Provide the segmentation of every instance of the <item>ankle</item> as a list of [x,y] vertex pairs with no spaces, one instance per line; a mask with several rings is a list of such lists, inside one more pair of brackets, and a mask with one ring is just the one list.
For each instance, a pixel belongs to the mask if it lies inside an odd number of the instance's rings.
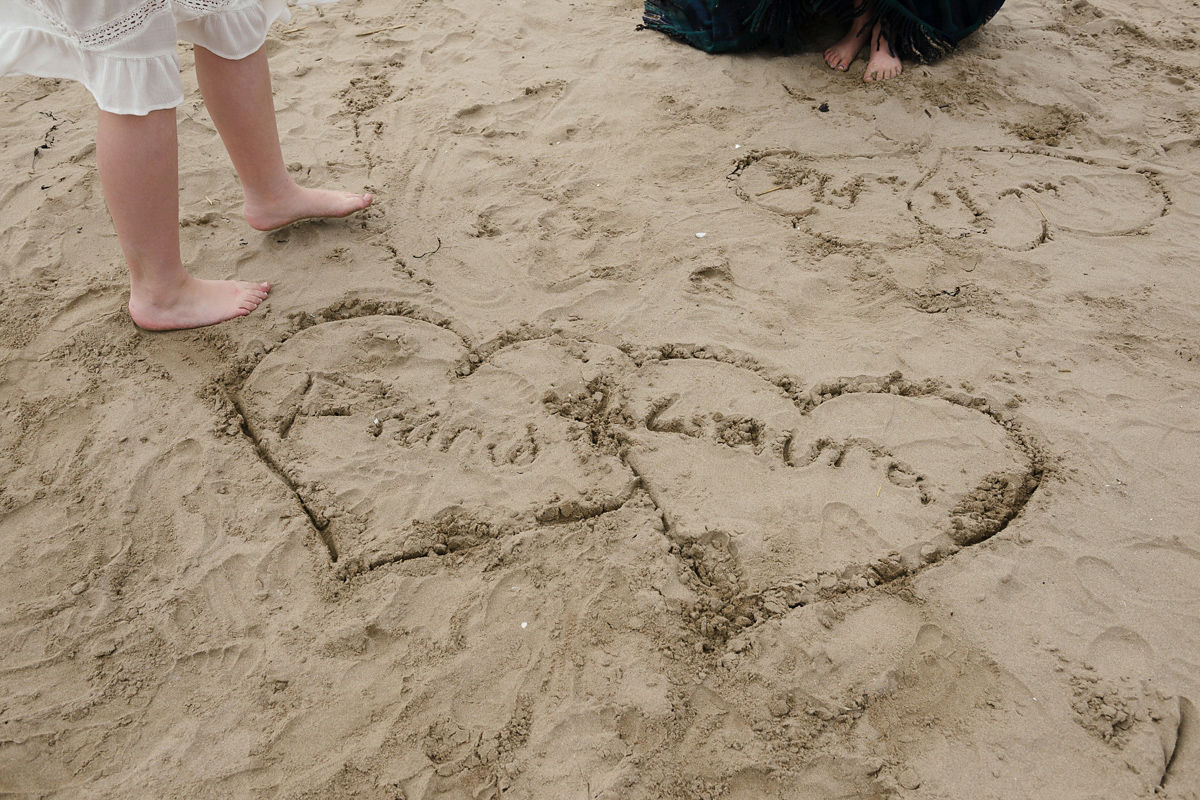
[[244,185],[243,189],[244,197],[244,205],[248,208],[266,209],[279,207],[285,205],[302,189],[288,174],[279,180],[255,187]]
[[174,265],[170,265],[156,269],[147,270],[144,266],[137,270],[131,268],[131,303],[135,300],[139,303],[160,307],[169,307],[185,293],[189,285],[195,280],[181,263]]

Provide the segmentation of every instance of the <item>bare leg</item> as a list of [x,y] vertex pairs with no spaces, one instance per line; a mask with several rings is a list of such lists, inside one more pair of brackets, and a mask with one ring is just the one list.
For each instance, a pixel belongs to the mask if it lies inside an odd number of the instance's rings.
[[102,187],[131,276],[130,316],[141,327],[154,330],[191,328],[209,325],[250,313],[265,299],[270,284],[227,280],[217,281],[199,280],[190,275],[182,264],[179,240],[178,201],[178,159],[175,109],[153,111],[145,116],[118,115],[102,111],[98,113],[97,158]]
[[867,42],[870,35],[869,23],[870,15],[865,13],[854,19],[844,37],[825,51],[824,55],[826,64],[831,68],[841,71],[847,70]]
[[902,64],[900,59],[893,55],[887,40],[883,38],[880,24],[876,23],[871,33],[872,39],[869,59],[864,76],[864,81],[869,82],[888,80],[902,74]]
[[244,215],[249,224],[257,230],[273,230],[301,219],[317,217],[343,217],[365,208],[372,200],[370,195],[303,188],[293,181],[284,164],[278,134],[266,53],[264,47],[240,61],[225,59],[197,45],[194,49],[198,83],[205,102],[242,183],[245,197]]

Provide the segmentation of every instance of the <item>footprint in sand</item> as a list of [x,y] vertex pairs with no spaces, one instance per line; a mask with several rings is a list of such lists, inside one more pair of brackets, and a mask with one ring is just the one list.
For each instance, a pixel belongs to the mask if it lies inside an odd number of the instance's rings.
[[940,238],[983,240],[1002,249],[1021,251],[1035,249],[1057,232],[1086,236],[1117,236],[1146,231],[1170,206],[1157,173],[1124,165],[1106,165],[1047,152],[1000,149],[964,148],[943,151],[940,155],[912,154],[812,158],[789,151],[768,151],[747,156],[735,171],[737,192],[742,198],[793,219],[796,228],[848,244],[882,244],[893,248],[912,247],[926,240],[930,233]]
[[343,574],[405,558],[442,554],[535,526],[596,516],[620,507],[644,486],[682,553],[716,597],[755,594],[813,579],[818,590],[889,581],[991,536],[1017,514],[1037,485],[1041,473],[1026,441],[982,409],[983,401],[890,377],[843,380],[790,395],[753,369],[707,358],[635,359],[616,348],[555,337],[500,346],[485,358],[469,351],[457,334],[431,324],[395,317],[365,317],[313,326],[291,338],[260,362],[240,392],[239,403],[262,452],[290,482],[341,558]]
[[1200,554],[1183,544],[1167,541],[1152,541],[1123,547],[1120,560],[1110,561],[1091,556],[1080,557],[1075,563],[1075,575],[1083,592],[1106,611],[1117,611],[1159,602],[1191,609],[1200,599],[1200,591],[1183,586],[1177,587],[1168,579],[1200,568]]
[[461,135],[471,134],[489,138],[505,136],[522,137],[528,135],[534,120],[540,120],[552,111],[564,94],[568,86],[566,81],[555,80],[526,87],[522,94],[508,100],[494,103],[470,105],[456,112],[450,126],[451,132]]

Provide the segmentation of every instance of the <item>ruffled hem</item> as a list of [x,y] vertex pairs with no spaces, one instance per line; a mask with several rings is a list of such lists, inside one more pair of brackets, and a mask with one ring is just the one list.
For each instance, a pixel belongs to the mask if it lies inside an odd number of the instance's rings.
[[183,100],[183,89],[177,57],[174,53],[157,57],[137,58],[112,57],[80,48],[69,40],[45,30],[27,29],[0,32],[0,75],[23,74],[46,78],[74,80],[84,85],[94,97],[100,109],[117,114],[144,115],[156,110],[177,107]]
[[[66,36],[43,28],[20,27],[8,30],[0,29],[0,76],[19,74],[78,81],[89,90],[101,110],[122,115],[144,115],[157,110],[177,107],[184,98],[179,62],[173,41],[169,52],[153,56],[133,57],[84,48]],[[264,43],[269,28],[276,20],[286,22],[291,18],[287,0],[265,0],[239,8],[186,18],[176,18],[176,38],[201,46],[226,59],[237,60],[255,53]],[[301,5],[325,4],[337,0],[309,0]]]
[[237,60],[252,54],[262,46],[269,28],[276,20],[287,22],[291,17],[286,0],[265,0],[247,7],[210,14],[191,19],[179,19],[176,26],[179,39],[204,47],[222,58]]

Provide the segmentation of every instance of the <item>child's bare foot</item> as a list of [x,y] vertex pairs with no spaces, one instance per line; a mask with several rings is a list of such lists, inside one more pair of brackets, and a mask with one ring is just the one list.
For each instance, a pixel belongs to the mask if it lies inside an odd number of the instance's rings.
[[357,194],[346,192],[305,188],[293,183],[286,195],[268,199],[253,198],[247,197],[244,208],[244,215],[251,227],[261,231],[270,231],[303,219],[316,218],[342,218],[368,207],[374,198],[369,194]]
[[824,52],[825,63],[831,68],[840,71],[846,71],[867,42],[870,35],[870,30],[865,30],[865,21],[861,25],[859,20],[855,20],[844,37]]
[[270,290],[270,284],[228,280],[200,280],[189,275],[180,286],[170,291],[153,291],[143,288],[132,287],[129,305],[130,316],[137,325],[148,330],[172,330],[202,327],[249,314],[261,304]]
[[902,64],[899,58],[894,55],[887,40],[882,36],[878,22],[872,32],[872,42],[870,55],[864,76],[864,81],[868,82],[885,81],[896,77],[902,73]]

